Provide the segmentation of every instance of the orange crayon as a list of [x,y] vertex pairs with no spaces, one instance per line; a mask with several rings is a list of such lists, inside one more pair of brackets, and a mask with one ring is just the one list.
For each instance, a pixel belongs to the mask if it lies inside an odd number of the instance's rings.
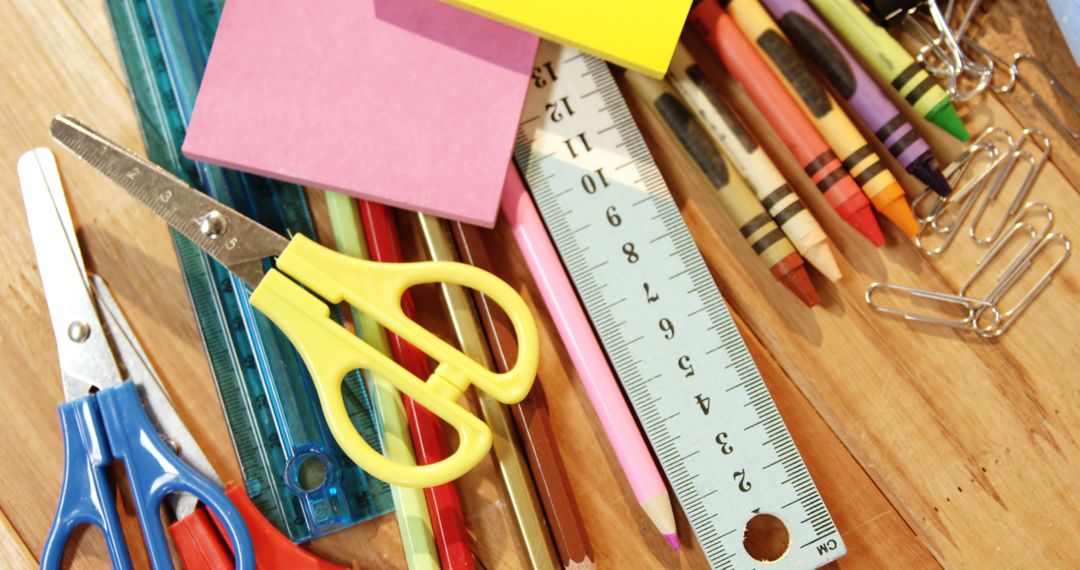
[[837,213],[876,246],[883,245],[884,239],[867,198],[831,149],[748,39],[742,33],[730,15],[720,7],[716,0],[696,0],[691,10],[689,21],[694,29],[718,56],[727,69],[743,88]]

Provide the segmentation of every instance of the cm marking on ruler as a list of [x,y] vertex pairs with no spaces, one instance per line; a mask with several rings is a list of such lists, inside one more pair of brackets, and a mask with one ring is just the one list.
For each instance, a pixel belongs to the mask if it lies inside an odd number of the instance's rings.
[[571,49],[542,41],[514,153],[565,266],[668,479],[712,567],[739,569],[759,566],[742,545],[747,521],[759,514],[771,514],[784,522],[790,538],[788,550],[770,568],[816,568],[842,556],[847,551],[762,379],[604,61]]

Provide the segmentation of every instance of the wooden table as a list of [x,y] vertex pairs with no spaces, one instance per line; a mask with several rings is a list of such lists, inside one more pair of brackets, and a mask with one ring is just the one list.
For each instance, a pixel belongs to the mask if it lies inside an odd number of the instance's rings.
[[[846,278],[836,285],[815,277],[823,305],[809,311],[771,279],[732,226],[708,199],[703,180],[654,122],[637,112],[659,163],[849,548],[844,567],[1061,567],[1078,559],[1080,424],[1079,263],[1071,260],[1016,328],[997,343],[950,331],[912,326],[870,313],[862,297],[874,279],[955,291],[980,251],[960,243],[945,261],[929,263],[890,226],[885,247],[876,250],[839,221],[818,196],[809,203],[836,244]],[[78,116],[128,147],[141,148],[137,125],[100,0],[5,0],[0,3],[0,218],[7,244],[0,251],[0,281],[5,299],[0,340],[0,381],[4,395],[0,471],[0,560],[6,568],[34,564],[51,520],[61,479],[61,442],[55,407],[61,398],[54,344],[18,189],[14,162],[25,149],[50,144],[46,124],[56,112]],[[89,269],[108,281],[209,459],[227,478],[240,477],[165,225],[66,152],[57,153]],[[568,467],[602,568],[706,568],[684,516],[678,515],[684,551],[672,552],[637,507],[574,373],[505,228],[501,226],[490,241],[501,255],[500,272],[537,308],[545,355],[540,375],[551,402],[563,455],[590,459]],[[994,123],[1018,133],[1022,125],[1043,127],[1055,140],[1054,154],[1031,197],[1051,204],[1058,215],[1054,230],[1080,238],[1080,160],[1023,95],[984,96],[960,108],[974,132]],[[1035,52],[1078,94],[1080,77],[1043,2],[992,2],[978,20],[986,46],[1002,54],[1020,49]],[[478,558],[489,568],[523,568],[522,548],[490,458],[463,479],[460,486]],[[309,547],[328,558],[366,568],[403,568],[403,559],[393,517],[387,516],[313,542]],[[88,531],[78,537],[73,567],[94,568],[107,564],[100,535]],[[951,160],[963,146],[920,120],[916,122],[943,159]],[[433,296],[418,299],[429,317],[440,315]],[[318,216],[326,215],[318,192],[310,192]],[[792,175],[797,186],[807,191],[805,178]],[[912,191],[920,187],[901,176]]]

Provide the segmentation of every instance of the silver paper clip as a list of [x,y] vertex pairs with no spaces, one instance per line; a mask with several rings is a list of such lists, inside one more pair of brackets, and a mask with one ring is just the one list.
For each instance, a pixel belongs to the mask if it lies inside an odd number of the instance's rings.
[[[977,315],[983,311],[990,311],[990,315],[997,314],[998,310],[994,304],[982,299],[968,297],[924,289],[886,283],[872,282],[866,291],[865,300],[869,307],[875,311],[882,313],[901,317],[906,321],[958,329],[976,330],[974,325]],[[883,290],[917,299],[925,299],[955,306],[964,310],[965,317],[961,318],[944,318],[931,315],[904,310],[875,303],[873,299],[875,291]],[[994,322],[992,327],[996,327],[998,322]]]
[[[972,180],[977,181],[986,177],[992,168],[999,153],[998,149],[993,145],[980,142],[975,142],[966,149],[958,156],[956,160],[942,169],[942,173],[949,183],[956,190],[947,198],[939,195],[928,187],[911,201],[911,205],[915,218],[921,225],[933,223],[949,204],[957,201],[956,196],[966,195],[971,190]],[[987,154],[987,164],[981,172],[961,186],[961,182],[980,154]],[[935,226],[935,230],[941,231]]]
[[[1016,321],[1049,284],[1071,254],[1071,242],[1065,235],[1058,233],[1049,233],[1028,254],[1008,269],[1007,274],[993,292],[998,296],[993,305],[995,309],[991,316],[994,321],[986,326],[979,325],[981,309],[977,310],[973,322],[976,331],[982,338],[993,339],[998,338],[1010,329]],[[1013,307],[1005,311],[1001,311],[997,304],[1001,299],[1033,265],[1036,258],[1051,245],[1056,242],[1063,246],[1063,253],[1053,264]]]
[[[1008,225],[1009,221],[1015,217],[1024,203],[1042,169],[1049,157],[1051,145],[1049,138],[1040,129],[1025,129],[1010,149],[1005,161],[974,214],[969,231],[971,237],[978,245],[987,245],[996,241]],[[1026,161],[1029,167],[1011,202],[992,232],[986,237],[977,236],[977,229],[990,203],[994,201],[1012,174],[1020,160]],[[1043,153],[1037,158],[1030,152],[1023,149],[1024,143],[1030,138]]]
[[1027,232],[1027,242],[1001,272],[988,292],[979,297],[991,303],[996,303],[1000,294],[999,290],[1005,287],[1006,280],[1012,273],[1014,266],[1022,262],[1039,242],[1040,236],[1031,223],[1017,223],[996,242],[982,257],[973,271],[961,286],[957,294],[965,297],[970,296],[969,290],[974,285],[1001,253],[1007,245],[1013,241],[1016,236],[1022,236]]
[[[983,188],[996,168],[1001,164],[1006,156],[994,142],[1003,142],[1007,151],[1012,148],[1014,141],[1007,131],[998,127],[991,127],[980,134],[958,159],[946,167],[943,172],[956,190],[948,198],[934,198],[935,202],[928,209],[923,205],[932,193],[928,188],[911,203],[917,217],[923,225],[915,238],[915,244],[922,253],[931,257],[942,254],[951,244],[958,235],[956,231],[966,218],[974,206]],[[988,162],[977,174],[965,181],[964,177],[973,162],[981,154],[986,154]],[[936,247],[930,245],[931,238],[942,239]]]
[[1070,127],[1067,121],[1055,112],[1021,72],[1020,65],[1025,63],[1031,66],[1049,82],[1051,87],[1067,105],[1066,110],[1075,118],[1080,117],[1080,105],[1075,98],[1046,66],[1043,62],[1030,53],[1018,53],[1013,56],[1012,68],[1018,84],[1022,85],[1032,98],[1040,110],[1068,140],[1080,150],[1080,129]]
[[[961,23],[955,30],[949,25],[954,5],[951,1],[947,4],[946,11],[942,11],[935,0],[928,0],[924,3],[929,14],[930,23],[936,31],[936,35],[930,32],[927,26],[920,21],[919,6],[910,10],[905,20],[923,37],[926,43],[919,51],[916,58],[930,74],[945,81],[945,89],[956,101],[964,101],[975,97],[987,88],[992,81],[995,64],[992,59],[984,55],[985,63],[980,63],[969,57],[962,47],[964,35],[973,15],[980,4],[980,0],[976,0],[969,6]],[[975,81],[975,85],[967,90],[960,87],[960,77],[972,77]],[[940,65],[934,66],[927,56],[931,53],[940,61]]]

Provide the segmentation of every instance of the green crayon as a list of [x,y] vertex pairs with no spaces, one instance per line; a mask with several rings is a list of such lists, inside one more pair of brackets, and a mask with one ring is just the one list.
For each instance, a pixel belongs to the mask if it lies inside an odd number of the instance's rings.
[[945,90],[932,78],[902,45],[883,28],[879,26],[852,0],[807,0],[838,35],[863,58],[877,79],[889,83],[926,119],[938,125],[960,141],[967,141],[970,136]]

